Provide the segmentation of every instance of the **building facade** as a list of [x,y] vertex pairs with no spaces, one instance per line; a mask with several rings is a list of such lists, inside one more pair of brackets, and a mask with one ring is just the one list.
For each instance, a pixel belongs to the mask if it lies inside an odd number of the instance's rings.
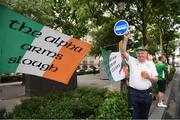
[[[78,69],[87,69],[91,67],[92,66],[97,67],[95,68],[100,68],[100,57],[98,57],[92,56],[88,54],[89,55],[85,55],[87,56],[83,59],[78,67]],[[90,35],[86,35],[83,39],[82,37],[82,40],[87,42],[90,43],[91,43],[93,39],[92,38]]]
[[175,51],[175,62],[180,65],[180,30],[179,32],[179,38],[177,43],[177,47]]

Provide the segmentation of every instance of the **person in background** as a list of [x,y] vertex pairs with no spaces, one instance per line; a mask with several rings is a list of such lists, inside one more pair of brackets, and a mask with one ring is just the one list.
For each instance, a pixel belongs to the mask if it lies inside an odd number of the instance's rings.
[[158,63],[158,59],[156,57],[152,57],[154,58],[152,59],[154,64],[157,64]]
[[125,33],[123,43],[120,47],[120,51],[121,55],[125,58],[128,64],[130,69],[129,76],[128,96],[128,102],[131,109],[132,119],[147,119],[148,117],[149,112],[151,104],[152,104],[152,96],[151,91],[152,83],[158,80],[156,76],[158,75],[154,63],[147,60],[146,59],[146,49],[143,47],[139,47],[136,49],[136,53],[137,59],[133,57],[132,57],[127,53],[126,48],[129,37],[129,33]]
[[156,67],[158,74],[158,83],[157,81],[158,87],[158,102],[157,106],[160,107],[166,107],[168,106],[164,104],[163,101],[166,88],[166,84],[165,75],[169,74],[168,73],[168,68],[166,64],[165,63],[166,59],[165,56],[161,55],[163,56],[159,56],[159,61],[156,65]]
[[[156,100],[157,95],[158,91],[158,85],[156,81],[153,85],[152,91],[153,99],[154,100]],[[153,57],[152,59],[154,64],[156,65],[158,62],[158,61],[157,57]]]

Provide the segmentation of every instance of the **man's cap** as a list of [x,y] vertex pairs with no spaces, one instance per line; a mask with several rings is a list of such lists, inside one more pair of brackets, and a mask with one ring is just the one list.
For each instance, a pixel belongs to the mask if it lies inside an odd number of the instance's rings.
[[137,48],[136,51],[147,51],[145,47],[143,46],[141,46]]

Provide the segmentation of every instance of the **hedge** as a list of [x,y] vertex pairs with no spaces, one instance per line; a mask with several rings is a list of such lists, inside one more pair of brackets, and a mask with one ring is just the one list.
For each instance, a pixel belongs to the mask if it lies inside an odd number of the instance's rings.
[[10,75],[6,74],[8,75],[1,75],[1,78],[0,83],[4,83],[13,82],[23,81],[24,80],[23,75]]
[[[9,113],[8,118],[11,119],[95,119],[99,118],[110,119],[122,119],[120,118],[128,119],[130,118],[129,107],[128,109],[127,99],[126,95],[122,93],[118,92],[114,93],[115,92],[111,92],[104,88],[102,89],[96,88],[80,87],[82,88],[78,88],[74,91],[68,92],[63,93],[58,91],[48,96],[35,98],[27,99],[23,101],[22,100],[22,104],[15,106],[15,108],[12,113]],[[105,114],[110,112],[111,116],[106,116]],[[106,109],[107,108],[111,108],[110,110]]]

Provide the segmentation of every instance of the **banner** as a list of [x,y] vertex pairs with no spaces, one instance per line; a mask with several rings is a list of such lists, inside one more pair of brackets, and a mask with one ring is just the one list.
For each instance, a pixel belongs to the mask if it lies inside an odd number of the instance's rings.
[[108,73],[109,80],[114,81],[119,81],[124,79],[125,78],[125,74],[122,67],[123,67],[122,64],[122,60],[120,52],[112,52],[102,49],[101,50],[102,52],[103,62],[107,75]]
[[11,10],[4,7],[0,6],[0,62],[0,73],[13,73],[17,72],[30,74],[43,77],[67,84],[69,81],[72,75],[81,61],[89,51],[92,46],[86,42],[73,38],[69,36],[47,27],[21,15]]

